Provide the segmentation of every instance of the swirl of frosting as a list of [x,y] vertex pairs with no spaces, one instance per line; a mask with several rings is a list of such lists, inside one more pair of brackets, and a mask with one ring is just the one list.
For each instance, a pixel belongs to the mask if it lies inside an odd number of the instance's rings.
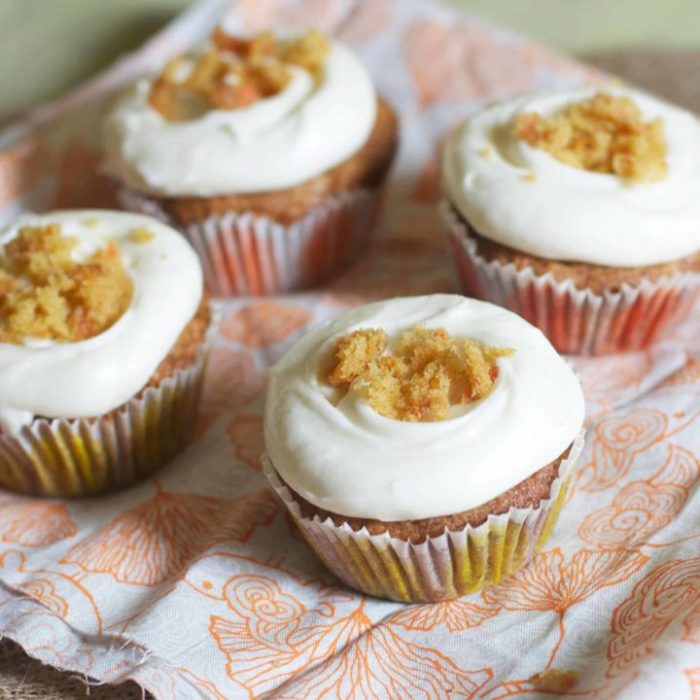
[[638,106],[645,121],[661,117],[668,148],[666,159],[669,174],[662,180],[629,185],[614,175],[583,170],[564,164],[545,151],[529,145],[515,135],[514,126],[517,116],[528,113],[551,115],[569,105],[593,96],[596,90],[589,88],[523,96],[492,105],[468,120],[452,134],[446,146],[443,161],[443,182],[449,200],[481,235],[506,246],[543,258],[608,266],[633,267],[665,263],[696,253],[700,247],[700,121],[692,114],[638,90],[605,86],[605,91],[613,95],[631,97]]
[[[62,235],[77,239],[76,256],[87,257],[112,241],[117,247],[125,269],[133,283],[133,293],[129,307],[111,327],[96,336],[77,342],[58,342],[28,339],[22,344],[0,343],[0,431],[15,432],[38,416],[54,418],[77,418],[101,415],[118,407],[140,391],[169,352],[182,331],[195,314],[202,298],[203,286],[201,267],[196,255],[185,239],[171,228],[149,217],[103,210],[81,210],[22,216],[11,226],[0,232],[0,250],[16,237],[21,227],[60,224]],[[141,240],[133,231],[143,229],[148,230],[148,240]]]
[[152,80],[142,79],[120,99],[106,119],[104,130],[105,170],[133,188],[164,196],[211,196],[268,191],[295,186],[316,176],[346,159],[362,147],[371,133],[376,117],[376,94],[367,70],[350,51],[337,43],[332,42],[320,76],[316,82],[308,71],[296,66],[287,66],[293,79],[278,93],[237,109],[212,109],[188,121],[169,122],[148,103]]
[[[584,402],[580,383],[566,362],[558,355],[540,331],[515,314],[493,305],[452,294],[386,300],[349,311],[311,331],[272,368],[265,410],[264,428],[266,449],[275,468],[291,488],[316,506],[342,515],[387,520],[417,519],[458,513],[484,503],[522,481],[558,457],[574,440],[583,424]],[[339,337],[362,328],[382,328],[391,339],[419,323],[428,328],[443,328],[453,337],[477,340],[489,345],[514,348],[514,354],[498,359],[499,376],[491,393],[483,399],[464,406],[447,420],[432,422],[406,422],[385,417],[374,411],[357,391],[350,390],[336,405],[332,400],[332,388],[320,374]]]

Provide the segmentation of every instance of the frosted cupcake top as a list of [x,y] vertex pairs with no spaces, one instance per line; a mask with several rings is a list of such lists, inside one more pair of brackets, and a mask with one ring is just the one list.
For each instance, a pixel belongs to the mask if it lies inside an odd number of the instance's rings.
[[101,415],[123,404],[143,388],[196,312],[203,296],[202,270],[194,251],[176,231],[146,216],[99,210],[82,210],[23,216],[13,225],[0,232],[0,432],[11,433],[32,422],[35,416],[76,418]]
[[295,38],[280,39],[268,32],[251,38],[236,38],[217,30],[205,48],[170,62],[159,77],[142,79],[118,101],[104,123],[105,169],[131,187],[164,196],[210,196],[270,191],[295,186],[338,164],[359,150],[369,137],[376,118],[376,95],[368,72],[348,49],[314,31]]
[[448,198],[480,235],[510,247],[542,258],[623,267],[634,267],[669,262],[700,251],[700,122],[694,115],[636,89],[606,87],[603,92],[590,88],[522,96],[487,107],[454,131],[445,148],[442,177]]
[[273,465],[292,489],[316,506],[342,515],[387,520],[417,519],[458,513],[489,501],[554,460],[573,442],[583,424],[584,406],[582,390],[574,373],[539,331],[516,315],[497,306],[454,295],[436,295],[389,300],[351,310],[311,331],[272,368],[265,410],[265,445]]

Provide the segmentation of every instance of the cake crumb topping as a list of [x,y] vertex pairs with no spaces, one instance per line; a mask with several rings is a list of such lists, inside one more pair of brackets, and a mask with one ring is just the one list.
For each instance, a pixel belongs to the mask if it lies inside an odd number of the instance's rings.
[[124,268],[118,248],[114,242],[110,242],[83,261],[74,261],[72,254],[77,244],[76,239],[62,235],[60,225],[53,224],[46,226],[25,226],[20,229],[17,236],[0,250],[0,343],[21,343],[28,338],[72,342],[88,339],[106,330],[126,311],[132,298],[133,284]]
[[613,174],[628,184],[663,180],[667,176],[668,166],[666,161],[667,149],[663,121],[660,117],[649,121],[644,121],[639,108],[631,98],[622,96],[613,96],[607,93],[598,93],[592,97],[568,106],[559,112],[546,117],[532,112],[517,116],[515,127],[516,136],[531,146],[545,150],[558,160],[568,165],[593,172]]
[[189,70],[183,57],[176,57],[169,62],[151,88],[148,102],[168,121],[186,121],[210,109],[232,110],[248,106],[263,98],[270,97],[284,89],[291,79],[290,64],[306,69],[318,80],[330,47],[328,40],[320,31],[312,30],[295,39],[282,39],[267,31],[250,38],[230,36],[219,26],[212,35],[210,48],[197,57]]
[[129,237],[132,242],[138,244],[145,244],[153,240],[154,234],[147,228],[142,226],[136,228],[132,230]]
[[402,333],[394,347],[390,349],[388,335],[381,329],[362,329],[339,338],[334,351],[334,363],[327,377],[329,383],[346,392],[351,386],[359,390],[373,409],[385,417],[406,421],[439,421],[449,418],[451,406],[480,400],[490,392],[498,375],[497,358],[513,354],[513,349],[488,346],[478,341],[454,338],[443,329],[427,329],[421,325]]

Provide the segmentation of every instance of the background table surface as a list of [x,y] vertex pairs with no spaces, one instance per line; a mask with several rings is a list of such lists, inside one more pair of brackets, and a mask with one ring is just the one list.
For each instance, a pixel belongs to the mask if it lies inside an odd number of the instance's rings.
[[[188,2],[184,0],[56,0],[0,0],[0,114],[18,105],[21,100],[31,101],[45,99],[61,91],[51,80],[58,80],[64,87],[77,82],[94,71],[109,64],[120,52],[134,48]],[[700,112],[700,85],[695,78],[700,67],[700,51],[616,50],[588,54],[586,60]],[[88,697],[82,681],[68,674],[58,672],[29,658],[15,644],[0,640],[0,700],[37,698],[69,700]],[[593,45],[606,46],[603,35],[616,36],[613,25],[594,37],[587,22],[602,8],[603,0],[587,0],[588,18],[573,41],[590,40]],[[143,697],[136,685],[131,683],[118,687],[92,688],[89,697],[98,700],[129,700]],[[520,28],[531,29],[533,20],[517,13],[510,2],[500,0],[490,14],[501,22],[521,23]],[[666,10],[677,9],[676,19],[693,15],[700,20],[700,3],[691,11],[689,2],[667,0]],[[454,0],[453,4],[459,4],[468,8],[487,9],[487,0]],[[624,36],[641,39],[645,26],[639,18]],[[27,65],[26,71],[10,70],[16,60],[30,60],[33,46],[37,57]],[[573,5],[562,0],[538,0],[538,7]],[[56,44],[70,40],[72,53],[59,52]],[[653,37],[664,40],[663,25],[655,28]],[[541,26],[539,36],[545,36],[552,24]],[[633,0],[621,0],[617,5],[630,6]],[[700,45],[700,21],[696,22],[698,41]]]
[[[32,105],[57,96],[98,70],[107,66],[122,53],[135,49],[151,34],[189,4],[192,0],[0,0],[0,119],[5,119]],[[700,3],[694,0],[570,0],[442,0],[449,4],[480,15],[525,34],[553,47],[573,52],[587,52],[634,46],[700,47]]]

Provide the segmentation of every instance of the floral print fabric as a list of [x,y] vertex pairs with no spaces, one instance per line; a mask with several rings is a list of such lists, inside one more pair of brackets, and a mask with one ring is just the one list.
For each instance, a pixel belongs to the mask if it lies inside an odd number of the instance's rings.
[[588,442],[568,501],[550,541],[529,566],[494,588],[452,602],[409,606],[368,598],[340,586],[306,547],[261,475],[262,410],[267,368],[308,326],[352,305],[396,295],[457,291],[454,270],[434,205],[439,193],[436,149],[447,130],[486,101],[526,90],[602,79],[593,71],[492,26],[418,0],[204,0],[145,46],[68,98],[29,116],[30,127],[0,153],[0,215],[7,221],[24,208],[107,206],[114,201],[111,183],[99,175],[96,123],[115,89],[207,33],[225,12],[230,23],[250,30],[280,24],[301,26],[308,18],[350,44],[368,64],[380,89],[402,116],[402,144],[380,230],[368,258],[324,290],[282,298],[235,300],[223,304],[194,444],[155,479],[107,498],[57,503],[0,493],[0,630],[41,661],[108,683],[132,678],[159,698],[499,698],[568,696],[586,698],[700,698],[700,373],[698,316],[649,352],[575,361],[588,397]]

